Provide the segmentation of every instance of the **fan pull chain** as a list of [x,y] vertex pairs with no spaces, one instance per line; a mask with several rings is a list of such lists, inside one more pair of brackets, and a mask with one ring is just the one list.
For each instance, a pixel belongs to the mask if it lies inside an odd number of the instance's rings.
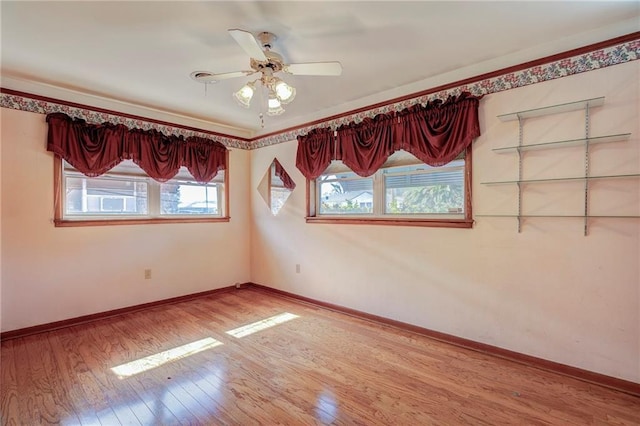
[[264,117],[264,113],[263,113],[265,106],[264,92],[265,88],[266,87],[262,86],[258,92],[260,108],[260,111],[259,116],[261,124],[261,128],[263,129],[265,125]]

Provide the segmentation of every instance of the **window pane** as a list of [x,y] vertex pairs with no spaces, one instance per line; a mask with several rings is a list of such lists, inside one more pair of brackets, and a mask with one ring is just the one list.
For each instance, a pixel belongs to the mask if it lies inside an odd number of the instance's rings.
[[464,161],[455,161],[445,166],[436,168],[425,165],[410,166],[387,169],[383,171],[385,188],[385,214],[452,214],[461,215],[464,211]]
[[162,183],[160,188],[161,196],[161,214],[166,215],[219,215],[218,197],[219,186],[216,184],[203,184],[179,182],[172,182]]
[[169,214],[173,220],[180,216],[187,221],[200,216],[221,218],[224,207],[224,185],[225,179],[224,170],[219,171],[215,178],[208,184],[198,184],[182,167],[176,178],[164,183],[157,182],[149,177],[131,161],[125,160],[106,174],[95,179],[84,176],[67,163],[62,163],[62,184],[63,220],[80,220],[85,219],[114,221],[118,219],[159,218]]
[[65,176],[65,192],[65,215],[91,215],[95,216],[112,215],[142,215],[147,214],[147,183],[136,179],[100,177],[94,178],[75,176]]
[[339,214],[344,215],[353,214],[360,215],[373,213],[373,180],[370,178],[362,178],[352,173],[343,173],[338,175],[325,175],[320,177],[317,181],[319,193],[319,214]]

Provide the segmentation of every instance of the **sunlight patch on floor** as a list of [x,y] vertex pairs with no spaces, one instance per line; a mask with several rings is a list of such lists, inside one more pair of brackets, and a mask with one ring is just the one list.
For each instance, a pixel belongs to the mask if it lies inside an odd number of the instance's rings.
[[273,316],[269,318],[225,332],[237,338],[241,338],[257,332],[277,325],[291,320],[299,317],[300,316],[286,312]]
[[121,379],[129,377],[173,361],[190,356],[194,354],[224,344],[214,339],[209,337],[152,355],[111,368],[112,371]]

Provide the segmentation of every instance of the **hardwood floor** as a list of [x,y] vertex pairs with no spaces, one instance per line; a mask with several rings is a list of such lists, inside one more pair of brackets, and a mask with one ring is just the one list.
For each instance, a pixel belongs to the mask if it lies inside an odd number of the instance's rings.
[[[148,425],[232,425],[281,424],[302,425],[325,424],[348,425],[478,425],[537,424],[580,425],[597,424],[640,425],[640,398],[433,340],[422,336],[251,289],[243,289],[104,319],[100,321],[6,341],[1,344],[1,395],[2,425],[80,424],[95,425],[141,424]],[[237,328],[253,324],[249,330]]]

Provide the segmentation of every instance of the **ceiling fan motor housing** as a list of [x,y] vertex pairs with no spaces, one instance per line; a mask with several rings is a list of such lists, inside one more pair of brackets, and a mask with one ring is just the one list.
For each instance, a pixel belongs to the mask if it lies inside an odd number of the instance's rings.
[[267,58],[267,61],[263,61],[257,60],[253,58],[250,59],[250,67],[255,71],[260,72],[264,71],[269,70],[273,73],[283,70],[283,60],[281,55],[267,49],[264,53]]

